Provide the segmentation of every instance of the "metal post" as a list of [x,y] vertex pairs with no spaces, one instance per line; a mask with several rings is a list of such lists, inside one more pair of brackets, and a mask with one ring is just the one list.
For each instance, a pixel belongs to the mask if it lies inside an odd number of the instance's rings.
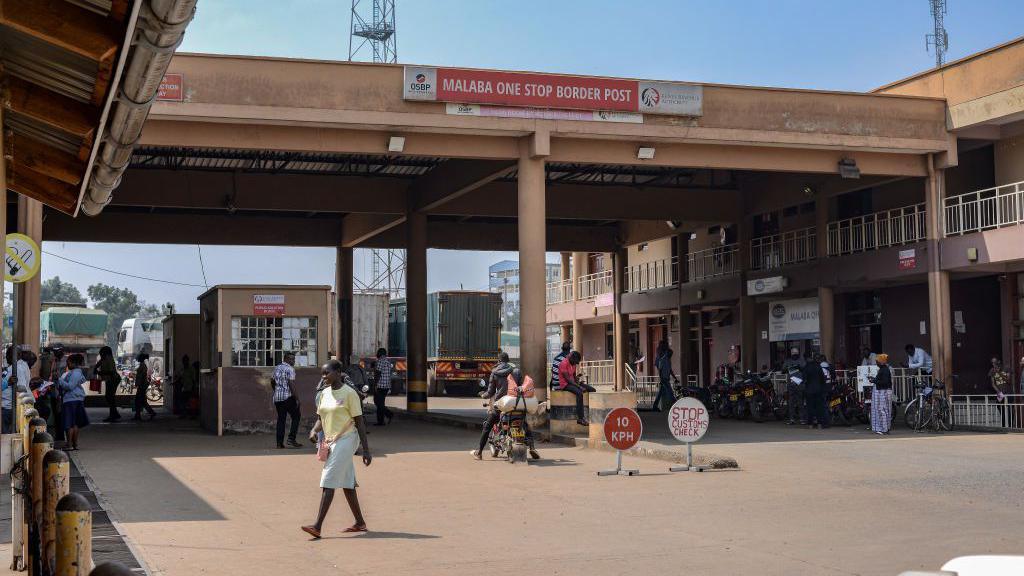
[[616,450],[616,466],[614,470],[605,470],[596,472],[598,476],[609,476],[620,475],[631,476],[640,474],[638,469],[631,469],[627,470],[622,468],[622,450]]
[[86,576],[92,567],[91,548],[91,536],[92,520],[89,502],[80,493],[69,493],[58,501],[55,514],[57,527],[56,540],[56,576]]
[[59,500],[69,492],[69,458],[66,453],[60,450],[50,450],[43,459],[44,477],[44,488],[40,543],[43,573],[48,576],[55,574],[56,566],[56,507]]

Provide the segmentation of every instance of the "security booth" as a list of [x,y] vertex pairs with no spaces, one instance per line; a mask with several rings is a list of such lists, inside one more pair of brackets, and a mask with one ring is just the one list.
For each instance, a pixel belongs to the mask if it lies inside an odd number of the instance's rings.
[[183,357],[187,355],[190,364],[199,361],[200,353],[199,349],[200,335],[200,314],[179,314],[175,313],[165,317],[163,321],[163,328],[165,367],[166,376],[163,381],[163,391],[165,407],[180,408],[175,400],[174,383],[179,380],[184,370],[190,369],[183,364]]
[[312,422],[312,399],[320,377],[320,367],[328,358],[328,316],[330,308],[330,286],[261,285],[217,285],[200,296],[200,424],[206,430],[217,434],[273,431],[276,422],[272,378],[275,366],[282,362],[285,352],[295,353],[296,380],[294,387],[303,407],[303,419]]

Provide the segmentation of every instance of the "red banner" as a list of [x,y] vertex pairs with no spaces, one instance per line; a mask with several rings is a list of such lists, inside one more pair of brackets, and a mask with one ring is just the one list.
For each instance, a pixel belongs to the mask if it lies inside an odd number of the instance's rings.
[[629,111],[637,111],[636,96],[637,82],[613,79],[567,77],[536,74],[439,68],[437,72],[437,100],[538,107],[574,109],[595,109]]

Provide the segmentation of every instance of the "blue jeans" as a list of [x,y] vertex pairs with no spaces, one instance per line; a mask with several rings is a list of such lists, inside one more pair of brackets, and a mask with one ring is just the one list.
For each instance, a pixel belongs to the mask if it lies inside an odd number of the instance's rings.
[[[661,379],[659,386],[659,390],[652,405],[652,410],[668,409],[675,400],[675,396],[670,383],[667,379]],[[659,402],[664,398],[665,402],[661,402],[661,406],[659,409]]]

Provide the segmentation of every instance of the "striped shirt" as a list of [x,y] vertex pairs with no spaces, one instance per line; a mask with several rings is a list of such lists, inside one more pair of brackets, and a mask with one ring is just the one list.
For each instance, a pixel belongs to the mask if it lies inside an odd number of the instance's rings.
[[284,402],[293,395],[289,384],[297,378],[294,368],[286,362],[282,362],[275,369],[273,377],[274,387],[274,393],[273,402]]
[[376,369],[378,373],[376,388],[384,390],[391,390],[392,363],[385,357],[380,357],[377,362]]

